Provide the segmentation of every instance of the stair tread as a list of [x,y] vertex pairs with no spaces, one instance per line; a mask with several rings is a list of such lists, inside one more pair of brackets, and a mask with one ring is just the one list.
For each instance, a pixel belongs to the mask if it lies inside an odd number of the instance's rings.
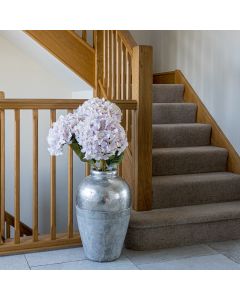
[[211,125],[207,124],[197,123],[184,123],[186,124],[181,123],[181,124],[152,124],[153,132],[153,148],[158,148],[181,147],[205,146],[210,144]]
[[226,171],[226,167],[228,154],[227,150],[223,148],[212,146],[199,146],[195,147],[185,147],[163,148],[153,148],[152,150],[153,162],[152,175],[166,175],[189,174],[201,173],[216,172],[221,172]]
[[132,211],[131,218],[129,226],[131,228],[154,228],[168,226],[173,226],[189,224],[194,224],[210,222],[214,222],[224,220],[235,219],[240,218],[240,201],[230,201],[232,202],[215,203],[199,205],[176,207],[160,209],[152,209],[154,210],[140,212]]
[[176,102],[182,102],[183,100],[184,85],[182,84],[154,84],[152,85],[153,89],[153,102],[163,103]]
[[176,123],[178,124],[174,123],[170,123],[172,124],[152,124],[153,127],[158,128],[158,127],[161,128],[182,128],[180,127],[185,128],[192,128],[190,127],[199,128],[204,127],[208,128],[212,126],[210,124],[202,123]]
[[229,172],[214,172],[210,173],[204,173],[190,174],[176,175],[154,176],[152,178],[152,186],[153,194],[152,205],[153,209],[165,208],[172,207],[194,205],[213,203],[217,203],[229,201],[234,201],[240,199],[240,175]]

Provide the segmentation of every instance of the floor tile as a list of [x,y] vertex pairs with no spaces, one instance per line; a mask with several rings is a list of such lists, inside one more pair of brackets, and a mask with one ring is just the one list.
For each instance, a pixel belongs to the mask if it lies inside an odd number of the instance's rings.
[[30,267],[49,264],[53,264],[81,260],[85,259],[84,253],[82,247],[76,247],[78,248],[73,248],[57,250],[51,251],[39,252],[27,254],[26,255],[27,260],[30,266]]
[[123,254],[127,256],[134,264],[143,264],[159,262],[184,258],[196,256],[211,255],[216,254],[216,251],[215,251],[206,245],[192,245],[194,246],[181,247],[165,249],[163,249],[155,251],[136,251],[125,249],[124,248]]
[[33,270],[138,270],[138,269],[129,259],[125,257],[121,257],[121,258],[117,260],[112,262],[102,263],[94,262],[89,260],[85,260],[72,262],[56,264],[46,265],[44,266],[32,267]]
[[143,270],[238,270],[240,269],[240,265],[234,262],[223,255],[219,254],[215,255],[195,257],[194,257],[164,262],[160,263],[144,264],[138,265],[139,268]]
[[13,255],[9,256],[1,256],[0,259],[0,270],[28,270],[29,268],[27,261],[24,255]]
[[229,240],[231,241],[219,242],[209,243],[209,246],[216,251],[224,255],[238,263],[240,263],[240,240]]

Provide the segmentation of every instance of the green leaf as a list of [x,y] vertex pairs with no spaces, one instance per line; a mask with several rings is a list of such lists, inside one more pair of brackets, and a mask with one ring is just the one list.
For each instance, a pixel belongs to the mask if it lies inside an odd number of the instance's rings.
[[110,157],[106,162],[108,166],[120,164],[122,161],[124,156],[124,152],[122,152],[119,156],[117,155],[118,153],[117,151],[116,154]]
[[77,142],[75,139],[73,139],[71,144],[70,145],[70,146],[78,157],[79,157],[81,161],[86,162],[88,161],[85,159],[84,158],[84,154],[81,150],[82,148]]

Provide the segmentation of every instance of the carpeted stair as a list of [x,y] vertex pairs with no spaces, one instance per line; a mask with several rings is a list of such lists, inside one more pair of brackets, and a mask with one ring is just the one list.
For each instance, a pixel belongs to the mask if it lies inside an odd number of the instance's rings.
[[183,103],[184,86],[180,84],[153,84],[153,176],[152,180],[153,186],[153,197],[152,210],[144,212],[133,212],[131,218],[125,244],[127,248],[139,250],[149,250],[214,241],[240,238],[240,175],[231,173],[226,171],[228,154],[227,149],[210,145],[211,135],[211,125],[196,123],[197,106],[192,103]]

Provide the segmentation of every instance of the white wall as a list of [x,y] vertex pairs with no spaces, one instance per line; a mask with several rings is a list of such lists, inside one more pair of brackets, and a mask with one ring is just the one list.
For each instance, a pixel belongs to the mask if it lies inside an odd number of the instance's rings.
[[[4,91],[7,98],[82,98],[91,97],[92,93],[92,89],[64,66],[28,37],[24,37],[22,32],[0,32],[0,90]],[[32,222],[31,216],[32,208],[32,115],[31,111],[21,111],[21,215],[21,219],[27,224],[31,226]],[[50,158],[47,148],[46,138],[48,133],[50,120],[48,111],[39,111],[39,223],[41,232],[49,232],[50,216],[50,181],[49,162]],[[12,111],[6,112],[6,206],[8,211],[13,212],[14,194],[13,195],[14,165],[14,115]],[[67,155],[65,150],[64,156],[57,158],[57,220],[58,232],[66,232],[67,220]],[[74,191],[84,175],[84,165],[74,156]],[[57,111],[58,116],[62,113],[67,113],[64,111]],[[28,38],[27,42],[23,39]]]
[[151,45],[152,41],[152,36],[153,38],[154,31],[146,30],[132,30],[130,31],[133,37],[139,46],[140,45]]
[[153,68],[154,72],[161,72],[179,69],[182,71],[197,93],[220,127],[238,152],[240,154],[240,120],[239,116],[240,110],[240,31],[155,31],[147,32],[143,31],[134,36],[138,42],[150,38],[149,43],[153,46],[154,60],[154,64]]

